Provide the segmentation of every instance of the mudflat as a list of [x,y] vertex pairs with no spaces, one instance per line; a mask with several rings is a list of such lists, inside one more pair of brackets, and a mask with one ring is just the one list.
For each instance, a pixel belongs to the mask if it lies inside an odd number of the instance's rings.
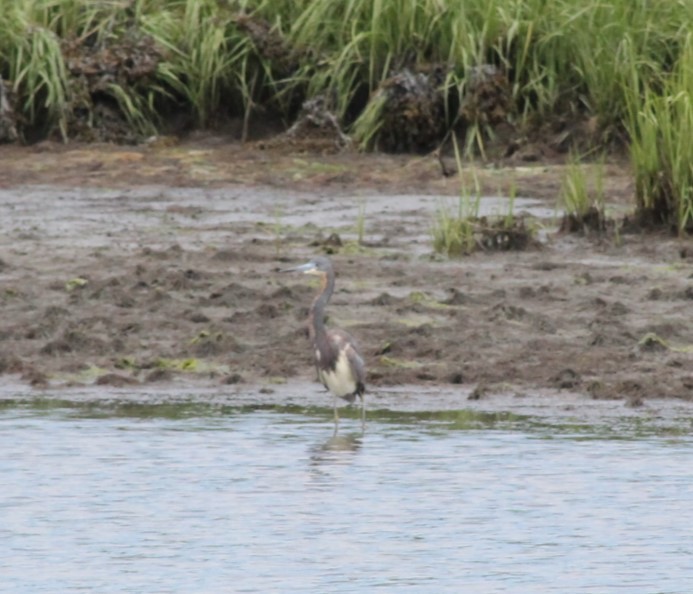
[[[240,144],[209,136],[178,143],[133,147],[43,144],[32,147],[0,147],[0,373],[43,388],[88,383],[117,386],[146,382],[175,382],[180,378],[208,384],[279,384],[288,379],[309,380],[315,377],[304,322],[317,286],[304,277],[277,274],[287,263],[300,264],[316,253],[332,253],[338,286],[328,309],[328,323],[345,328],[359,340],[367,362],[369,386],[460,386],[460,399],[538,392],[622,400],[636,406],[652,396],[693,400],[693,240],[648,232],[580,235],[557,232],[556,204],[564,169],[559,163],[504,163],[470,166],[461,176],[444,176],[434,157],[299,153]],[[492,214],[530,214],[538,242],[523,251],[484,250],[453,260],[434,253],[430,233],[437,213],[447,205],[455,211],[461,183],[478,184],[485,196],[482,207]],[[621,215],[632,192],[627,164],[612,161],[605,168],[605,196],[614,214]],[[502,196],[518,195],[512,207]]]

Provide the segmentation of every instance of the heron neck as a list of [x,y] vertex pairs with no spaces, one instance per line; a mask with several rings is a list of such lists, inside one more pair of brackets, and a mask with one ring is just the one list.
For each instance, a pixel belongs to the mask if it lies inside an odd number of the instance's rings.
[[321,279],[321,291],[314,299],[310,309],[312,321],[310,326],[311,338],[315,339],[316,337],[324,335],[325,331],[324,320],[324,314],[326,306],[334,291],[334,275],[324,275]]

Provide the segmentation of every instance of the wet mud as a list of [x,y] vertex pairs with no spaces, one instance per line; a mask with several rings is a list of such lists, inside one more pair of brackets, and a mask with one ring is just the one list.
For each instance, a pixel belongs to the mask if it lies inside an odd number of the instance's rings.
[[[262,386],[272,394],[286,381],[310,385],[314,375],[305,329],[307,308],[317,287],[306,278],[277,274],[288,263],[297,265],[317,253],[331,253],[337,272],[337,289],[328,310],[328,324],[343,326],[358,338],[367,361],[369,387],[375,392],[399,385],[419,385],[423,395],[438,388],[457,392],[460,400],[484,401],[501,394],[519,397],[540,393],[566,399],[578,396],[641,407],[649,398],[693,399],[693,245],[690,240],[643,233],[585,235],[559,232],[560,218],[555,208],[563,167],[548,163],[531,167],[507,161],[475,172],[485,196],[504,196],[512,186],[519,196],[513,208],[531,218],[540,240],[523,250],[479,250],[464,258],[448,260],[433,253],[430,228],[442,203],[455,204],[460,178],[442,176],[437,158],[346,154],[315,155],[242,146],[211,137],[125,149],[106,145],[0,147],[0,372],[7,380],[47,389],[88,383],[112,388],[183,382],[220,386],[235,394],[243,386]],[[623,211],[630,190],[627,167],[616,162],[607,166],[605,191],[612,211]],[[492,197],[483,202],[490,214],[506,211],[507,200]]]

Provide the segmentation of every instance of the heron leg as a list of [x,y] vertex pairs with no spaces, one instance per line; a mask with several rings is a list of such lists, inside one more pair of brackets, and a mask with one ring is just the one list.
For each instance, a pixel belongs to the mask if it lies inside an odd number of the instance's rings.
[[366,409],[365,394],[360,394],[361,400],[361,424],[362,432],[365,431],[366,419]]
[[334,435],[337,435],[339,426],[339,418],[337,405],[338,403],[337,396],[333,395],[334,418],[335,426],[334,431]]

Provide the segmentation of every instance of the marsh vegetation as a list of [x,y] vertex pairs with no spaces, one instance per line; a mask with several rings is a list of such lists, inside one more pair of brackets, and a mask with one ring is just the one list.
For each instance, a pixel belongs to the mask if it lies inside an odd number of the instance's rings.
[[260,123],[272,119],[286,129],[294,123],[306,101],[320,100],[321,108],[364,150],[431,152],[457,137],[464,157],[509,157],[540,136],[558,153],[593,154],[594,149],[628,152],[632,163],[638,217],[642,223],[668,226],[683,234],[693,228],[693,158],[690,140],[693,129],[693,36],[683,24],[692,21],[693,4],[685,2],[634,3],[629,0],[600,1],[472,0],[466,2],[353,0],[347,2],[270,0],[115,0],[96,2],[81,0],[2,0],[0,35],[0,134],[7,140],[30,142],[45,138],[138,142],[149,136],[218,126],[231,120],[241,121],[241,139],[254,138]]

